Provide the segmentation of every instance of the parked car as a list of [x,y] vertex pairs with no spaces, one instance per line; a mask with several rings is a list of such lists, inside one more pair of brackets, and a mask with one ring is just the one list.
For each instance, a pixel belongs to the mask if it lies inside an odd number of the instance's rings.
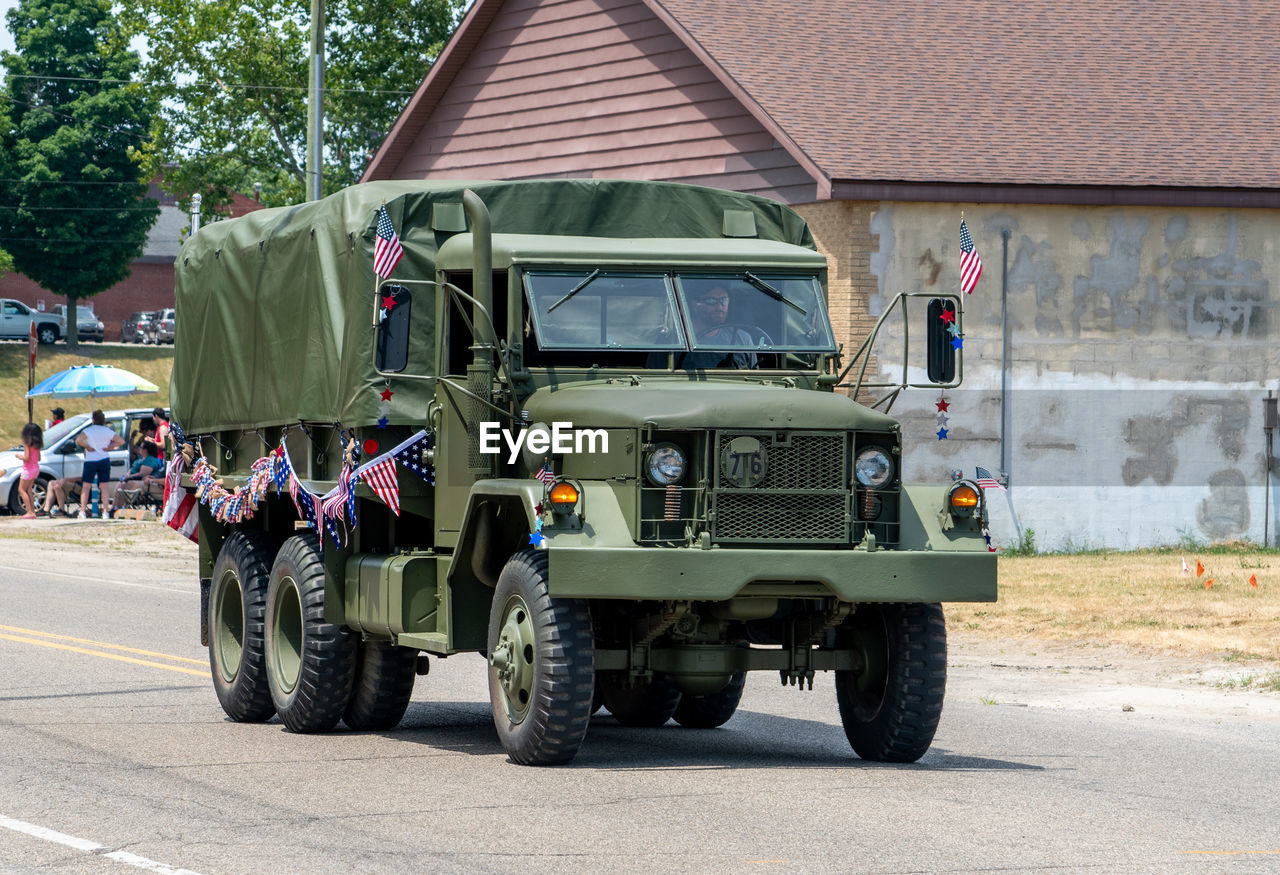
[[[77,328],[77,339],[102,343],[104,339],[105,328],[104,323],[97,318],[91,304],[77,304],[76,314]],[[64,305],[55,305],[50,312],[61,317],[65,326],[66,323],[66,310]]]
[[157,310],[154,315],[155,331],[155,340],[156,344],[164,343],[173,344],[175,336],[175,310],[171,308]]
[[153,320],[154,314],[149,311],[138,311],[130,314],[128,318],[122,322],[121,333],[121,343],[140,343],[147,342],[146,339],[150,324]]
[[65,317],[54,313],[37,311],[20,301],[9,299],[0,299],[0,338],[28,338],[32,323],[36,324],[37,338],[40,343],[51,344],[65,335]]
[[[40,473],[33,487],[33,498],[37,507],[42,507],[49,481],[65,477],[78,478],[82,472],[84,449],[75,443],[76,437],[92,423],[88,413],[73,416],[51,427],[44,432],[44,447],[41,452]],[[109,453],[112,479],[117,479],[127,473],[130,465],[130,450],[131,438],[139,429],[139,422],[150,419],[152,408],[104,411],[107,425],[126,439],[126,445]],[[24,512],[18,488],[22,464],[22,447],[16,447],[0,452],[0,505],[16,515]]]

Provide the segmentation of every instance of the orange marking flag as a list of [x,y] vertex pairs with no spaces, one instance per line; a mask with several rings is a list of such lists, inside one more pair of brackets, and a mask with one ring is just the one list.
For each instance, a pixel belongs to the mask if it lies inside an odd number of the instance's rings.
[[1212,587],[1215,580],[1214,578],[1208,578],[1205,583],[1205,589],[1209,589]]
[[1196,566],[1196,573],[1197,577],[1201,576],[1204,572],[1204,567],[1201,562],[1197,559]]
[[1256,578],[1256,574],[1251,574],[1248,581],[1252,588],[1257,589],[1258,585]]

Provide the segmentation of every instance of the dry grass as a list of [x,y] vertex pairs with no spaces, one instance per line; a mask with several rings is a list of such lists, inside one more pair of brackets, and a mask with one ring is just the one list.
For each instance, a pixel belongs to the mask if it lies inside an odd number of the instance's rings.
[[[1006,556],[999,559],[999,601],[995,604],[948,604],[948,627],[992,638],[1031,638],[1120,643],[1188,655],[1219,655],[1226,659],[1266,659],[1280,662],[1280,551],[1236,545],[1184,551],[1152,551],[1044,556]],[[1183,556],[1191,569],[1186,575],[1180,570]],[[1205,566],[1204,574],[1196,576],[1197,560]],[[1256,577],[1257,589],[1248,582],[1251,575]]]
[[[130,346],[106,346],[82,342],[74,354],[70,354],[62,342],[52,346],[39,346],[35,378],[37,382],[74,365],[91,363],[110,364],[133,372],[156,384],[160,389],[159,393],[120,398],[100,399],[99,406],[106,408],[167,406],[174,347]],[[21,428],[27,420],[27,406],[25,395],[27,388],[27,343],[0,343],[0,449],[19,444]],[[64,408],[68,416],[90,410],[88,399],[67,399],[56,401],[45,398],[36,398],[33,410],[35,421],[42,424],[55,404]]]

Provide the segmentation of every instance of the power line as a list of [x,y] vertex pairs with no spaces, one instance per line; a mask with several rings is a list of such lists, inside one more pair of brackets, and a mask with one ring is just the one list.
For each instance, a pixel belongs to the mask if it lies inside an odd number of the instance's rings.
[[103,185],[126,186],[141,186],[148,185],[148,182],[84,181],[44,180],[28,180],[12,178],[0,178],[0,183],[14,183],[30,185],[40,184],[57,185]]
[[[188,88],[200,83],[181,84],[172,82],[163,82],[123,79],[51,76],[32,74],[8,74],[8,78],[17,79],[36,79],[54,81],[90,82],[109,83],[121,83],[143,85],[150,87],[163,87]],[[249,90],[282,91],[308,91],[308,86],[292,86],[258,85],[243,83],[225,83],[215,80],[216,84],[223,89],[238,88]],[[325,87],[324,92],[370,94],[412,95],[414,91],[408,90],[339,88]]]
[[46,207],[15,205],[0,205],[0,210],[8,209],[29,212],[41,211],[46,212],[85,212],[94,211],[113,212],[148,211],[156,208],[143,206],[133,207]]

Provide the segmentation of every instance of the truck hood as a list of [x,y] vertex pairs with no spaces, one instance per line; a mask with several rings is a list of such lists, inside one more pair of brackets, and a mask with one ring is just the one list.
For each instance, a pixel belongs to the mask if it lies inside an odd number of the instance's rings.
[[897,428],[896,419],[868,408],[843,395],[776,385],[652,378],[637,382],[626,378],[542,388],[535,392],[524,405],[531,422],[568,422],[577,427],[608,428],[640,427],[646,423],[664,429],[734,428],[867,430],[888,431]]

